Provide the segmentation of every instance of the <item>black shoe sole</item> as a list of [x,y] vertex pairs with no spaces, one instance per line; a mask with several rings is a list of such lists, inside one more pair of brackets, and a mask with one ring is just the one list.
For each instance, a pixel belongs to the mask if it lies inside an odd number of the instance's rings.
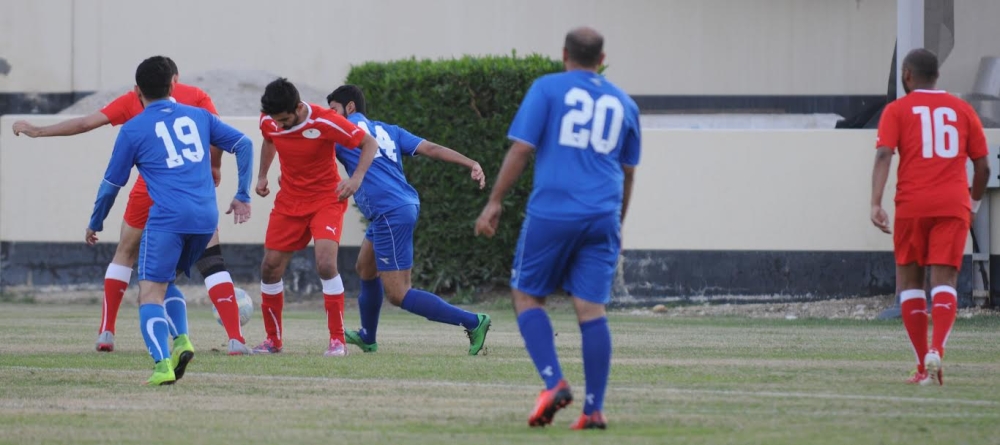
[[552,404],[548,406],[541,416],[535,419],[529,419],[529,426],[533,427],[544,426],[551,424],[555,413],[571,404],[573,400],[572,392],[568,389],[565,389],[558,392],[555,396]]
[[193,359],[194,353],[190,351],[186,351],[181,353],[178,359],[178,362],[174,369],[175,375],[176,380],[180,380],[185,373],[187,364]]

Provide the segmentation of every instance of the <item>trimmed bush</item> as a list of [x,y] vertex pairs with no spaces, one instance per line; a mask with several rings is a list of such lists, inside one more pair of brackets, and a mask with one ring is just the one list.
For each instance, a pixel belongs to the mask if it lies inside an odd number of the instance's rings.
[[420,157],[404,159],[408,179],[421,195],[421,215],[415,235],[415,260],[413,276],[416,285],[438,292],[452,291],[466,295],[473,290],[507,282],[520,226],[531,187],[531,165],[504,201],[504,211],[497,236],[492,239],[476,238],[473,233],[474,223],[485,203],[509,145],[506,135],[521,100],[533,81],[540,76],[563,70],[562,63],[537,55],[522,57],[512,56],[466,57],[455,60],[406,60],[383,63],[370,62],[352,68],[346,82],[360,86],[366,94],[369,118],[401,126],[414,134],[458,151],[479,162],[487,176],[487,186],[483,191],[470,179],[468,170],[458,166]]

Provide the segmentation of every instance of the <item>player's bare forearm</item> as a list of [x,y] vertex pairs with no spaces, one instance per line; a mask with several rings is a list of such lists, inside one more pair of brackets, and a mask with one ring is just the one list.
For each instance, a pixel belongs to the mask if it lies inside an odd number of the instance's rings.
[[273,142],[265,141],[261,144],[260,157],[260,163],[258,175],[258,179],[264,178],[266,179],[271,165],[275,156],[276,150]]
[[624,222],[631,198],[635,170],[635,166],[623,166],[624,176],[622,208],[621,211],[621,222]]
[[41,137],[70,136],[88,132],[99,127],[110,123],[107,117],[101,112],[96,112],[89,115],[66,120],[52,125],[44,126],[35,128],[35,134],[31,137]]
[[892,160],[892,149],[885,147],[879,147],[876,153],[872,176],[871,206],[881,206],[884,191],[888,178]]
[[498,204],[502,202],[503,197],[506,195],[523,172],[529,160],[533,153],[534,149],[530,146],[521,142],[515,142],[506,154],[490,196],[490,202]]
[[355,177],[362,181],[378,150],[378,145],[376,140],[369,135],[366,135],[359,148],[362,150],[358,165],[351,178]]
[[476,162],[464,155],[454,150],[426,140],[417,147],[416,153],[437,160],[463,166],[467,168],[471,169],[475,166]]
[[971,194],[971,198],[976,201],[981,200],[985,192],[987,184],[989,179],[990,171],[989,163],[986,157],[973,160],[974,173]]

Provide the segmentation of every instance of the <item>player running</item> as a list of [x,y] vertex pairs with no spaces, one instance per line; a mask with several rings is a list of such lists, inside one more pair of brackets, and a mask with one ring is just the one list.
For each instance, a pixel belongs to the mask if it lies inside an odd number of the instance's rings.
[[527,423],[533,427],[550,424],[554,414],[574,400],[569,386],[564,379],[557,356],[551,323],[543,307],[546,297],[560,286],[572,295],[582,335],[582,349],[586,396],[582,414],[571,429],[606,428],[606,421],[602,411],[611,358],[611,337],[604,306],[610,301],[612,284],[621,247],[621,225],[628,207],[634,173],[640,157],[640,131],[638,106],[627,94],[596,72],[604,60],[602,35],[590,28],[577,28],[566,35],[563,56],[566,72],[547,75],[536,80],[527,92],[507,135],[513,143],[505,158],[489,200],[476,222],[475,233],[494,236],[502,210],[502,200],[524,169],[533,152],[536,157],[533,187],[519,239],[510,281],[518,324],[527,350],[546,386],[539,396]]
[[[375,135],[379,150],[354,199],[360,211],[370,222],[360,249],[356,267],[361,280],[361,290],[358,300],[362,328],[357,331],[349,330],[345,333],[347,342],[355,345],[365,352],[377,352],[376,334],[382,302],[383,286],[390,303],[432,321],[463,327],[470,341],[469,355],[477,355],[483,347],[491,323],[489,315],[472,313],[453,306],[433,293],[413,288],[411,282],[413,259],[413,236],[419,213],[420,200],[417,192],[407,181],[403,171],[402,156],[421,155],[469,168],[471,177],[482,189],[485,185],[485,176],[479,163],[453,150],[418,137],[397,126],[370,120],[365,116],[366,103],[362,90],[355,85],[343,85],[327,96],[330,107],[369,134]],[[336,154],[349,174],[353,175],[359,161],[359,153],[337,144]]]
[[[96,343],[96,351],[110,352],[114,351],[114,339],[118,311],[131,279],[132,269],[137,260],[141,237],[153,202],[148,193],[145,180],[140,174],[131,191],[121,227],[119,242],[114,256],[107,269],[104,282],[104,295],[99,333]],[[217,231],[196,265],[203,277],[210,299],[215,306],[229,338],[228,355],[242,355],[250,353],[243,338],[233,282],[224,262]],[[49,126],[37,127],[25,121],[16,121],[13,126],[15,135],[22,134],[31,137],[69,136],[87,132],[108,124],[115,126],[122,125],[143,111],[143,106],[136,91],[128,91],[100,110],[89,115],[63,121]],[[178,73],[176,65],[170,58],[165,58],[174,72],[172,98],[179,103],[206,109],[213,114],[218,114],[210,97],[199,88],[178,82]],[[219,184],[222,151],[212,146],[211,151],[212,176],[215,184]],[[172,332],[175,339],[175,347],[187,350],[192,348],[189,339]],[[168,290],[168,294],[175,298],[181,295],[179,289],[172,285]],[[184,300],[168,298],[171,304],[184,304]]]
[[[265,253],[261,267],[262,314],[267,338],[254,349],[254,353],[280,353],[283,347],[282,328],[283,286],[282,277],[293,253],[306,247],[313,239],[317,271],[321,279],[330,338],[326,356],[343,356],[347,354],[343,323],[344,291],[343,281],[337,270],[337,255],[348,198],[358,189],[378,150],[377,141],[333,111],[320,106],[302,102],[295,86],[283,77],[268,84],[261,99],[262,109],[260,127],[264,140],[256,191],[261,197],[270,194],[267,175],[276,152],[279,158],[281,178],[265,236]],[[348,180],[341,181],[335,161],[335,144],[361,149],[357,166]]]
[[126,123],[119,132],[111,159],[100,188],[85,239],[88,244],[93,245],[121,187],[127,183],[133,164],[147,180],[148,191],[154,202],[141,240],[138,269],[140,330],[155,365],[154,372],[146,383],[152,385],[172,384],[181,377],[194,354],[192,350],[174,349],[170,355],[166,350],[168,331],[172,328],[182,335],[187,335],[187,316],[185,305],[164,306],[165,295],[175,279],[178,270],[188,274],[191,265],[201,256],[218,225],[218,211],[210,164],[204,161],[206,149],[210,144],[237,155],[240,187],[228,211],[234,212],[237,224],[250,218],[249,193],[253,162],[252,143],[245,135],[223,123],[209,111],[176,103],[170,99],[175,75],[167,58],[159,56],[144,60],[136,70],[136,92],[145,110]]
[[[907,54],[902,66],[903,85],[907,95],[887,105],[880,120],[873,173],[871,203],[871,222],[885,233],[891,233],[888,216],[880,205],[891,165],[891,157],[898,150],[900,157],[895,199],[894,248],[898,289],[903,323],[916,355],[917,369],[908,382],[921,384],[942,383],[942,363],[946,342],[957,314],[957,279],[973,214],[978,210],[989,177],[988,150],[982,125],[974,109],[966,102],[934,87],[939,74],[937,56],[925,49],[916,49]],[[926,266],[930,266],[933,330],[930,348],[927,342],[928,321],[924,275]],[[974,176],[970,197],[966,167],[968,158],[973,160]]]

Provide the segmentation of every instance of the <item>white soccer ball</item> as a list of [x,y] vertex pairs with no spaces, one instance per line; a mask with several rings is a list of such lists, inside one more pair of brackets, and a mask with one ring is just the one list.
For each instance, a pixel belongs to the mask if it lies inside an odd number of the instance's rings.
[[[241,325],[246,325],[250,320],[254,311],[254,305],[253,301],[247,293],[242,288],[235,288],[235,297],[238,305],[240,321]],[[222,322],[217,309],[213,304],[212,310],[214,317],[221,326]]]

